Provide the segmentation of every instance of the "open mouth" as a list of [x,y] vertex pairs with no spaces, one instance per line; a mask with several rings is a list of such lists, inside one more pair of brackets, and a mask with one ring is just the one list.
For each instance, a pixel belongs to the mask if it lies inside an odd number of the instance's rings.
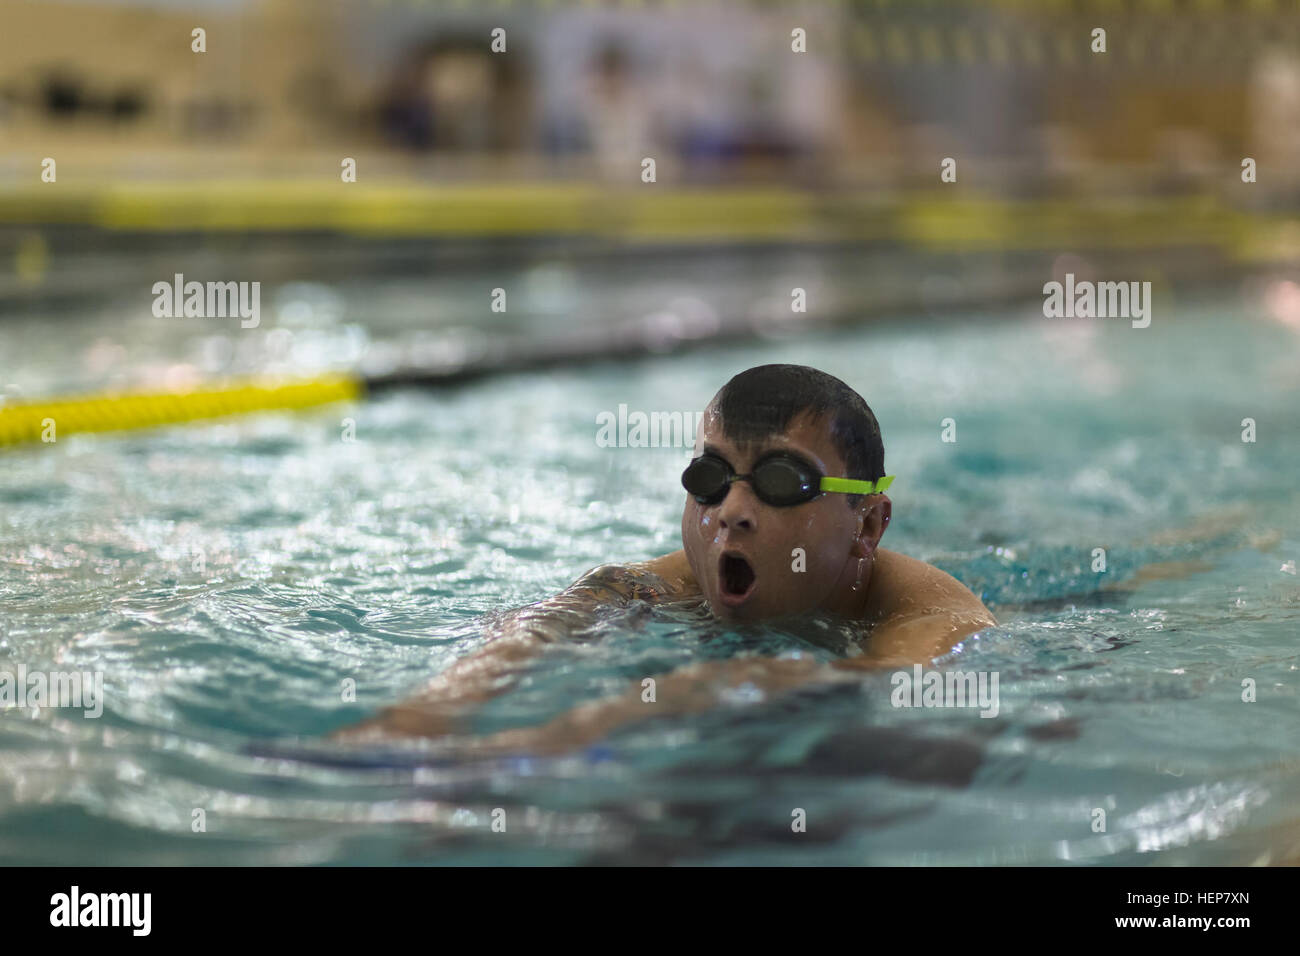
[[756,574],[753,568],[745,558],[737,554],[728,553],[721,556],[719,567],[719,576],[721,597],[724,602],[730,605],[738,604],[750,595],[756,581]]

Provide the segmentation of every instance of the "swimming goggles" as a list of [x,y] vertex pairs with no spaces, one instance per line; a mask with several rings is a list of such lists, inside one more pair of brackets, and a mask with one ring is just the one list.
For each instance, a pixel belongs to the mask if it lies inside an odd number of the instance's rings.
[[811,466],[796,458],[780,454],[767,457],[760,461],[749,475],[737,475],[726,460],[711,454],[705,454],[692,460],[681,476],[683,486],[700,504],[711,505],[723,501],[735,481],[748,480],[757,497],[766,504],[778,507],[792,506],[810,501],[827,492],[851,494],[871,494],[886,491],[895,477],[889,475],[873,481],[822,476]]

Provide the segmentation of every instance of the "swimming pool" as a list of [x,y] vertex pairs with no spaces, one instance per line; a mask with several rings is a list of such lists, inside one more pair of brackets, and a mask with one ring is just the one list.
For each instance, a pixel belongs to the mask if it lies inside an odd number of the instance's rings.
[[[1163,308],[1147,330],[1108,320],[1044,320],[1039,305],[936,322],[899,318],[852,331],[767,341],[657,360],[496,379],[437,394],[403,393],[362,404],[120,435],[80,436],[0,453],[0,670],[103,671],[107,700],[98,720],[67,710],[0,711],[0,861],[51,864],[630,863],[1042,864],[1257,863],[1300,857],[1299,536],[1300,338],[1232,293]],[[882,421],[895,517],[883,545],[939,564],[984,597],[1002,624],[966,641],[937,666],[999,673],[1000,713],[890,707],[890,674],[771,699],[740,694],[707,715],[640,723],[581,755],[479,759],[412,753],[355,756],[318,738],[406,696],[449,662],[482,643],[482,615],[548,596],[597,563],[646,558],[680,548],[682,448],[600,447],[595,420],[603,410],[696,410],[737,370],[772,361],[813,364],[856,386]],[[0,324],[5,373],[34,395],[117,377],[177,382],[217,372],[343,367],[385,348],[447,348],[384,317],[400,312],[392,300],[446,289],[295,286],[259,330],[189,326],[111,307],[54,322],[37,315]],[[687,609],[637,609],[608,619],[602,640],[552,648],[521,683],[477,714],[477,731],[543,722],[579,700],[622,692],[634,680],[700,659],[751,650],[833,656],[786,634],[731,634]],[[559,268],[529,274],[560,318],[573,278]],[[790,831],[794,808],[807,812],[807,833]],[[1257,442],[1240,440],[1245,417],[1257,422]],[[1107,571],[1093,572],[1094,548],[1106,549]],[[356,442],[341,441],[344,418],[355,420]],[[507,810],[506,832],[491,828],[494,809]],[[1244,678],[1254,680],[1257,701],[1242,702]],[[350,677],[358,699],[345,703],[339,687]],[[940,440],[950,417],[958,440]]]

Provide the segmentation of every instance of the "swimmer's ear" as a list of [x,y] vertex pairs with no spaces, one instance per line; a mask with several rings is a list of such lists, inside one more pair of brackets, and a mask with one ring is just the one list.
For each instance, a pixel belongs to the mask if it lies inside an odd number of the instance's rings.
[[[879,495],[879,500],[871,502],[859,512],[857,539],[854,546],[860,546],[865,553],[872,553],[887,528],[892,512],[892,503],[885,495]],[[869,544],[861,544],[864,537],[869,538]]]

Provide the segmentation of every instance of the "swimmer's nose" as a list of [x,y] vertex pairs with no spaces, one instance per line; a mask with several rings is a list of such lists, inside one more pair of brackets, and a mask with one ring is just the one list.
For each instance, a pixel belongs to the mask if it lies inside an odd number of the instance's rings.
[[733,484],[720,506],[718,517],[719,525],[734,532],[742,530],[751,531],[756,529],[756,498],[747,481],[738,481]]

